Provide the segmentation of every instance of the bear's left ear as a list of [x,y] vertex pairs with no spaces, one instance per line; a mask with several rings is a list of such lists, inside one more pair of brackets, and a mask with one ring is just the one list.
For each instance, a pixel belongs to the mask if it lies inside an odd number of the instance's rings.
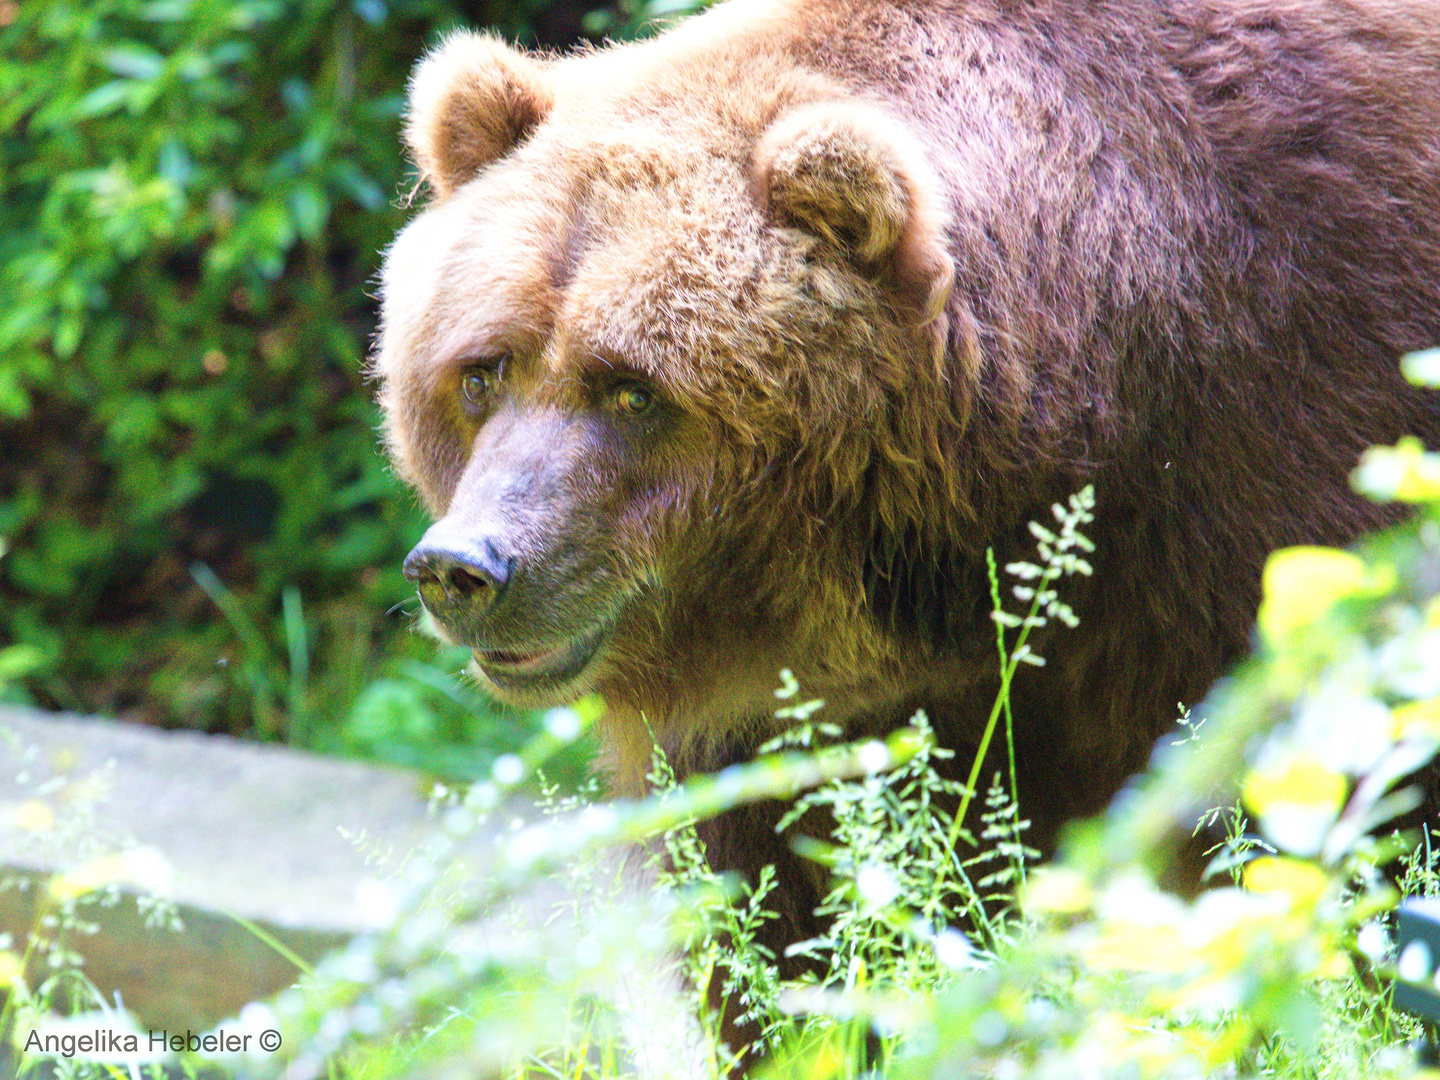
[[760,195],[769,209],[845,251],[864,270],[888,275],[923,323],[940,316],[953,281],[953,263],[944,244],[946,217],[940,183],[921,146],[896,118],[878,108],[857,103],[833,102],[799,107],[783,114],[763,133],[754,155],[754,178]]
[[553,95],[548,74],[540,63],[492,36],[460,31],[451,35],[418,64],[410,80],[404,139],[418,168],[441,200],[511,149],[551,111]]

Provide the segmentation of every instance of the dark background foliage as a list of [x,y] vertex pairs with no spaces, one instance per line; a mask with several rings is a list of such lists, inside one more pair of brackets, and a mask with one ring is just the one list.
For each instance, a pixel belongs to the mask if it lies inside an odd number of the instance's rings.
[[441,653],[411,629],[415,603],[398,565],[425,525],[414,499],[391,477],[374,436],[378,417],[361,369],[377,314],[371,288],[380,252],[402,222],[412,181],[397,140],[405,80],[415,60],[451,26],[487,26],[527,44],[561,48],[589,36],[631,34],[678,4],[553,0],[0,0],[0,576],[0,694],[52,708],[111,714],[146,723],[288,739],[304,745],[364,752],[464,775],[524,735],[525,719],[495,714],[447,676],[464,657]]

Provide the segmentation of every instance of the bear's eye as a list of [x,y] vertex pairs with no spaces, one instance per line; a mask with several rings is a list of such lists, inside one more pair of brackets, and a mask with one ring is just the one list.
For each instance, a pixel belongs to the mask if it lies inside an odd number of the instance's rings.
[[502,381],[507,357],[501,357],[494,361],[469,366],[463,372],[461,378],[461,390],[468,404],[474,406],[483,406]]
[[655,399],[654,393],[639,384],[627,383],[614,390],[614,401],[618,410],[626,415],[637,416],[646,414],[654,407]]

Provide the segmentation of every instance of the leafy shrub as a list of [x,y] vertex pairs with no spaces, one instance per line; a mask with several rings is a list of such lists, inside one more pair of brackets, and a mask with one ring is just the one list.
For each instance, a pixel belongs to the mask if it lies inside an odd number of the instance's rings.
[[[408,189],[397,133],[405,80],[416,57],[463,12],[448,0],[43,0],[0,6],[0,390],[0,641],[5,693],[49,706],[120,714],[152,722],[305,740],[348,713],[381,659],[430,655],[388,611],[414,595],[397,568],[425,525],[413,499],[392,478],[376,444],[377,413],[360,371],[376,312],[366,288],[382,249],[402,222]],[[473,3],[465,14],[524,39],[548,19],[561,29],[595,5],[529,0],[525,4]],[[234,602],[223,611],[191,571],[206,566]],[[303,693],[294,696],[296,662],[304,662]]]
[[244,730],[252,698],[215,663],[234,654],[229,628],[190,576],[192,562],[210,563],[253,613],[272,614],[287,583],[316,599],[310,628],[326,667],[368,666],[378,636],[398,637],[377,615],[410,594],[395,568],[422,521],[385,469],[372,433],[377,418],[358,373],[374,314],[364,291],[376,253],[399,224],[394,198],[403,185],[396,136],[404,74],[448,9],[432,0],[353,4],[329,0],[106,0],[23,4],[0,38],[0,287],[10,299],[0,317],[0,407],[5,477],[0,534],[8,537],[0,615],[4,634],[40,649],[46,663],[28,685],[43,704],[116,711],[138,708],[152,721]]

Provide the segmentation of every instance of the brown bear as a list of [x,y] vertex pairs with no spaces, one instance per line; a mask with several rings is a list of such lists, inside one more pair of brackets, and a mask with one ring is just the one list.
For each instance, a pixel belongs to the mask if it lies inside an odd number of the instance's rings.
[[[1043,632],[1033,643],[1048,664],[1023,670],[1013,689],[1021,808],[1045,848],[1064,820],[1101,809],[1176,715],[1246,650],[1266,552],[1293,543],[1343,544],[1392,515],[1351,492],[1346,479],[1363,447],[1413,433],[1440,444],[1440,406],[1400,378],[1398,356],[1440,342],[1440,23],[1432,0],[732,0],[654,39],[557,59],[522,54],[491,38],[457,33],[420,64],[412,81],[405,140],[433,197],[385,256],[382,332],[374,360],[391,459],[438,519],[405,564],[443,632],[472,649],[478,674],[501,700],[536,706],[602,693],[605,766],[617,794],[641,793],[654,735],[681,776],[743,759],[776,731],[774,686],[786,665],[851,735],[889,731],[923,706],[960,763],[975,749],[999,679],[985,559],[1034,558],[1027,523],[1087,483],[1096,489],[1094,576],[1064,582],[1080,628]],[[782,883],[770,944],[811,936],[822,878],[773,831],[779,809],[760,805],[711,823],[704,834],[717,867],[747,871],[774,861]]]

